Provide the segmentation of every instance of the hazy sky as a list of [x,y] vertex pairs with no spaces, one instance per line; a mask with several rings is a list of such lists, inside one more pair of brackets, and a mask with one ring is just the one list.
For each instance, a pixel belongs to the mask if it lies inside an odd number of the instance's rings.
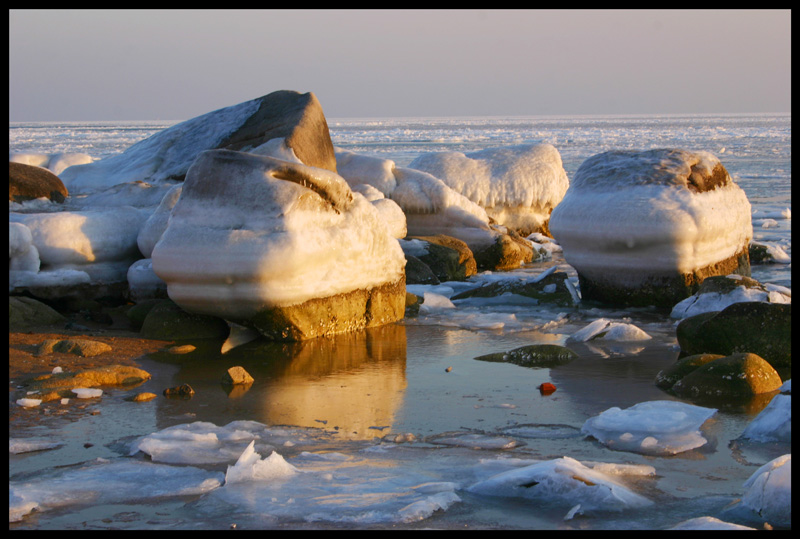
[[9,121],[116,120],[183,120],[283,89],[315,92],[328,118],[369,117],[765,112],[791,112],[791,16],[789,10],[497,10],[9,10]]

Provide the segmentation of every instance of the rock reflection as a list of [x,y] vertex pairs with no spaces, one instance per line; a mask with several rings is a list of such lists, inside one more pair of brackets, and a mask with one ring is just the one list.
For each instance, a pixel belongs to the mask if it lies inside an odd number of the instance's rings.
[[396,412],[401,404],[407,384],[405,372],[406,362],[406,338],[404,326],[392,324],[384,327],[328,338],[318,338],[293,345],[291,361],[279,362],[268,388],[260,398],[263,406],[263,422],[270,424],[285,424],[314,427],[324,425],[329,429],[336,429],[344,439],[370,439],[382,432],[371,427],[391,427]]
[[[187,382],[196,388],[192,411],[196,420],[209,421],[222,425],[237,419],[250,419],[270,425],[287,425],[320,428],[333,433],[340,439],[369,439],[389,433],[397,411],[402,405],[406,387],[406,327],[400,324],[390,324],[378,328],[290,343],[257,340],[232,349],[223,355],[217,342],[198,344],[195,352],[181,356],[180,382]],[[222,374],[232,365],[241,365],[255,380],[249,387],[225,386],[220,382]],[[176,362],[175,357],[169,358],[162,354],[154,360]]]

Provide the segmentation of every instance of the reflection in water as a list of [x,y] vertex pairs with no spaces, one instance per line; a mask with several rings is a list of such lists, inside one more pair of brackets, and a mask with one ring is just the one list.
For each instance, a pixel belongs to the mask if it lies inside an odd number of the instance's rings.
[[[237,419],[250,419],[270,425],[288,425],[320,428],[335,432],[340,439],[369,439],[389,433],[397,412],[402,405],[406,387],[406,328],[399,323],[362,331],[292,343],[281,343],[263,340],[252,341],[221,355],[219,342],[199,342],[195,351],[180,358],[183,365],[178,376],[181,383],[189,383],[196,391],[192,406],[211,407],[219,418],[208,419],[207,407],[203,412],[204,420],[210,420],[222,425]],[[248,386],[225,386],[220,383],[222,375],[230,366],[242,366],[256,381]],[[150,356],[159,361],[177,361],[162,354]]]

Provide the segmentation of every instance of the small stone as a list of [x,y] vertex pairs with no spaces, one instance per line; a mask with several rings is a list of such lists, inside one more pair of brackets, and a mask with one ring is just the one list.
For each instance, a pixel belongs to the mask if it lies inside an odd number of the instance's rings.
[[223,375],[222,382],[223,384],[234,385],[245,384],[243,385],[251,384],[255,381],[250,374],[241,366],[235,366],[228,369],[227,372]]
[[140,392],[128,399],[133,402],[146,402],[151,400],[157,397],[157,395],[153,393],[147,392]]
[[169,397],[173,397],[190,398],[194,395],[194,391],[189,384],[183,384],[179,386],[171,388],[168,388],[163,391],[163,395]]
[[167,349],[167,352],[173,354],[177,355],[182,354],[186,354],[192,352],[196,350],[196,346],[189,344],[179,345],[173,346]]
[[539,388],[536,389],[539,389],[541,394],[546,395],[555,392],[557,388],[551,383],[544,383],[537,387]]
[[447,372],[451,372],[452,368],[453,367],[449,366],[444,370]]

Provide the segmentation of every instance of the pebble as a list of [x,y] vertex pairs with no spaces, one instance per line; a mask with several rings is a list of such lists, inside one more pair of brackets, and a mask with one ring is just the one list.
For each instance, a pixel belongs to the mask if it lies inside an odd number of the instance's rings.
[[445,372],[451,372],[452,368],[453,367],[449,366],[445,369]]

